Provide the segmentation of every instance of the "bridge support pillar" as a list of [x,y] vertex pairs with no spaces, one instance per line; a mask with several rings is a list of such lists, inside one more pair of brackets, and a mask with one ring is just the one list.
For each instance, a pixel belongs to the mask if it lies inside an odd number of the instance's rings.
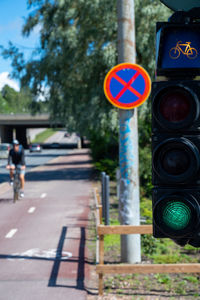
[[22,126],[18,126],[20,127],[16,127],[16,138],[20,143],[21,144],[22,144],[24,148],[28,148],[28,146],[26,134],[26,127]]
[[3,143],[12,143],[13,137],[13,128],[9,126],[5,126],[3,125],[1,126],[0,127],[0,142]]

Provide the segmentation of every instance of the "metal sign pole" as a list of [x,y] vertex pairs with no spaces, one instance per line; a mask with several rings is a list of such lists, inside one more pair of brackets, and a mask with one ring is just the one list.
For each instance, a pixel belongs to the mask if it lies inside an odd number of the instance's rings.
[[[119,110],[119,121],[120,125],[119,140],[120,181],[119,215],[121,224],[132,225],[139,225],[140,221],[139,202],[139,185],[138,162],[138,138],[137,115],[137,108],[133,110]],[[126,62],[135,63],[135,35],[134,12],[134,0],[117,0],[118,18],[118,62],[121,63]],[[141,261],[141,254],[140,235],[121,235],[121,258],[123,262],[133,263]]]

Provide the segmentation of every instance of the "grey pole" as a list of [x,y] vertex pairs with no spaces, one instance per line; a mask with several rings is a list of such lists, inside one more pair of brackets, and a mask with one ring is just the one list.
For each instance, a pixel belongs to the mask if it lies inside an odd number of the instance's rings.
[[[119,154],[120,176],[120,183],[119,216],[121,224],[130,225],[140,225],[139,197],[139,176],[138,171],[139,167],[138,160],[138,137],[137,114],[137,109],[131,110],[123,110],[119,109],[119,124],[120,128],[119,137]],[[122,63],[126,62],[135,63],[136,52],[135,47],[135,30],[134,7],[134,0],[117,0],[118,22],[118,62]],[[121,235],[121,258],[123,262],[133,263],[141,261],[141,250],[140,235]]]
[[102,208],[102,216],[104,219],[105,221],[105,176],[106,176],[105,172],[101,172],[101,192]]
[[107,174],[105,177],[105,184],[106,188],[105,195],[105,225],[109,225],[110,224],[109,215],[109,208],[110,210],[109,199],[110,194],[109,191],[109,177]]

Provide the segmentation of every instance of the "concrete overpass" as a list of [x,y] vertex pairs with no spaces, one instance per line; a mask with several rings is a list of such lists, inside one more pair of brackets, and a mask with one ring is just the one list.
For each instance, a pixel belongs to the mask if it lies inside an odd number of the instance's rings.
[[[17,138],[23,145],[26,148],[28,144],[27,129],[30,128],[45,128],[52,127],[52,123],[51,123],[49,118],[49,114],[38,114],[33,116],[29,114],[0,114],[0,142],[3,143],[11,143],[13,139],[13,138]],[[61,123],[60,124],[55,126],[59,127],[62,127]]]

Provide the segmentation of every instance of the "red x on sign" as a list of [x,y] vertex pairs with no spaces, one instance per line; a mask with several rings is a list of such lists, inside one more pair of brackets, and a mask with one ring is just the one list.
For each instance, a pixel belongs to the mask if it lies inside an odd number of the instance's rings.
[[127,63],[123,63],[116,66],[110,70],[105,79],[104,84],[104,91],[107,98],[113,105],[119,108],[124,109],[130,109],[141,105],[148,97],[150,93],[151,86],[151,82],[150,78],[148,74],[141,66],[134,64]]

